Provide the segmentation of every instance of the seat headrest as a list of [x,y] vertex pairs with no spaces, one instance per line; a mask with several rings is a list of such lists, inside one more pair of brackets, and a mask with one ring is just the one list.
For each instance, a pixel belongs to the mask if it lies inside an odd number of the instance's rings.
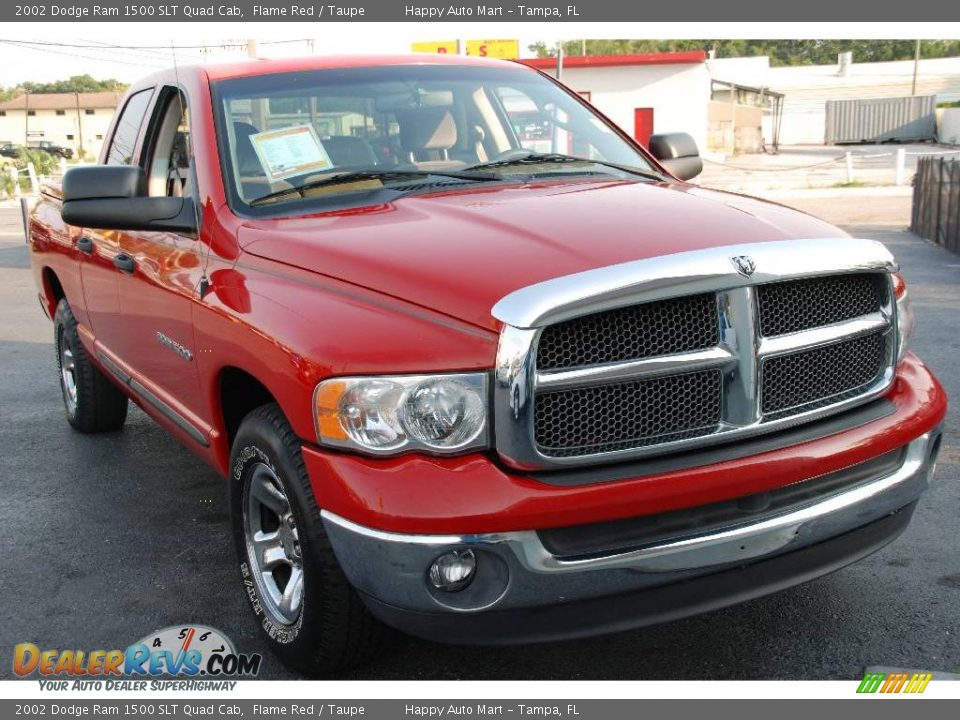
[[245,122],[235,121],[233,127],[236,145],[237,171],[242,176],[265,176],[265,173],[250,139],[251,136],[260,132],[254,125]]
[[396,111],[396,115],[400,126],[400,143],[405,151],[414,152],[425,150],[447,150],[455,146],[457,142],[457,128],[453,117],[449,110],[442,108],[420,108],[415,109]]
[[371,145],[363,138],[348,136],[330,136],[321,141],[334,166],[354,166],[377,165],[378,159]]

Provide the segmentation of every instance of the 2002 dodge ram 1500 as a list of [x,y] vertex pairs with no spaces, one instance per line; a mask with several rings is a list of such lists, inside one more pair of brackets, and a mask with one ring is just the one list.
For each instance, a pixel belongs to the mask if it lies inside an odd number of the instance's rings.
[[386,624],[426,638],[465,643],[515,643],[609,632],[676,618],[763,595],[829,572],[879,549],[904,529],[933,471],[947,402],[940,384],[907,346],[914,317],[895,260],[884,247],[782,206],[686,184],[703,167],[689,135],[654,135],[648,152],[565,87],[524,65],[481,59],[402,56],[269,61],[163,71],[129,88],[97,165],[70,169],[60,187],[48,187],[27,219],[32,264],[42,306],[52,320],[67,420],[80,432],[117,431],[131,399],[227,478],[243,590],[274,651],[288,664],[314,675],[359,662],[376,652]]

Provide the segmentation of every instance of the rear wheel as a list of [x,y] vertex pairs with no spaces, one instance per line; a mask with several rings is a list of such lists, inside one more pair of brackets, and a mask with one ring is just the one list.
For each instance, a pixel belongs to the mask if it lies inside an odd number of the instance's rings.
[[342,572],[328,540],[300,453],[300,444],[279,407],[273,403],[254,410],[241,423],[231,454],[231,506],[234,536],[245,593],[274,653],[287,665],[315,677],[363,663],[379,652],[388,633],[385,627],[372,617]]
[[56,349],[61,388],[67,420],[76,430],[86,433],[95,433],[119,430],[125,422],[128,406],[128,399],[90,360],[78,334],[76,321],[66,299],[62,299],[58,304],[54,319]]

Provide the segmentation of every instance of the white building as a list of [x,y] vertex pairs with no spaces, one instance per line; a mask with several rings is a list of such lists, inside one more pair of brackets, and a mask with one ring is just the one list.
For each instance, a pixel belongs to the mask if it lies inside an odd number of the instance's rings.
[[[826,117],[825,105],[827,100],[887,98],[935,95],[938,102],[960,100],[960,58],[921,59],[918,68],[915,93],[913,86],[914,64],[913,60],[869,63],[857,63],[854,57],[851,62],[838,59],[838,64],[776,67],[770,67],[769,57],[713,59],[708,62],[713,79],[756,87],[764,87],[785,94],[779,141],[784,144],[823,144],[825,140]],[[764,138],[770,138],[769,117],[764,117]]]
[[21,145],[47,140],[71,148],[77,155],[81,146],[89,158],[98,156],[111,119],[122,95],[111,92],[84,93],[23,94],[9,101],[0,103],[0,143],[10,142]]
[[[626,132],[644,144],[653,133],[684,132],[691,134],[701,149],[706,146],[711,79],[706,63],[707,55],[702,51],[599,56],[570,56],[563,59],[561,81],[582,95]],[[556,76],[556,58],[540,58],[520,60],[525,64]]]

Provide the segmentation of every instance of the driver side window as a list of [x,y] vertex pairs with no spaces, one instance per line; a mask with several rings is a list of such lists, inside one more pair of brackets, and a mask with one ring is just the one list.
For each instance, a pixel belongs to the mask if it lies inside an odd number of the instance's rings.
[[183,93],[168,87],[157,107],[155,121],[153,125],[155,134],[150,145],[150,154],[146,164],[148,183],[148,195],[155,197],[184,197],[191,193],[190,142],[190,130],[186,99]]

